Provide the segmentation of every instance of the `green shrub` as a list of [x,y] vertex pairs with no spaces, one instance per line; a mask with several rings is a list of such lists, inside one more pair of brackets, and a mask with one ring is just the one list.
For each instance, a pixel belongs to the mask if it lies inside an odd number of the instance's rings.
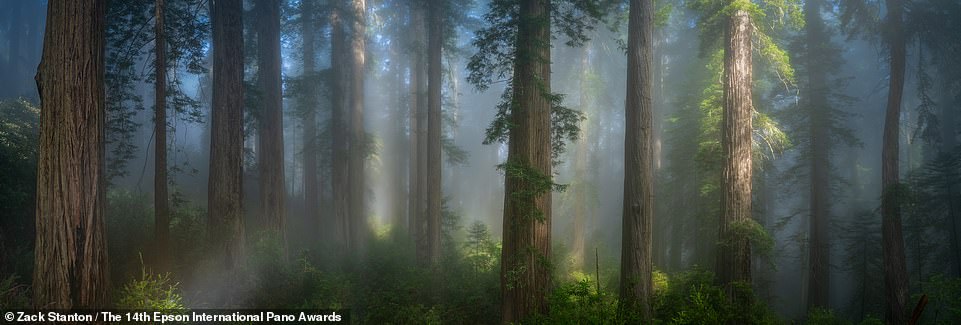
[[140,279],[134,279],[126,283],[120,291],[118,298],[117,307],[123,309],[130,309],[147,310],[165,312],[182,312],[186,311],[178,287],[178,283],[171,281],[169,273],[159,274],[153,274],[142,268]]

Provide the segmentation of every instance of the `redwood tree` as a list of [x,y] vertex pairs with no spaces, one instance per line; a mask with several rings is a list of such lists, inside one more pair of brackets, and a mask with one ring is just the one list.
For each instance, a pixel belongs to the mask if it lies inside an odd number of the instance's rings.
[[908,283],[899,199],[903,194],[899,189],[899,154],[900,116],[905,74],[906,45],[903,27],[903,0],[886,0],[887,11],[886,39],[890,52],[890,66],[889,89],[882,143],[881,173],[882,197],[881,207],[882,219],[882,246],[885,292],[885,319],[888,324],[904,324],[908,320],[905,311]]
[[281,76],[280,29],[280,0],[258,0],[256,4],[258,15],[257,23],[258,51],[258,79],[262,97],[258,131],[258,162],[260,189],[261,216],[264,225],[268,231],[279,236],[286,256],[286,211],[285,200],[286,194],[284,170],[283,107]]
[[41,101],[41,124],[37,182],[36,236],[33,284],[33,307],[42,309],[101,308],[108,305],[109,284],[105,228],[103,212],[105,201],[104,162],[104,119],[105,115],[104,66],[105,22],[106,0],[81,1],[63,0],[51,0],[48,4],[43,50],[36,78]]
[[653,181],[652,119],[653,103],[652,99],[653,35],[654,4],[652,0],[631,0],[629,17],[627,91],[625,113],[625,129],[624,194],[623,199],[620,295],[622,307],[638,312],[646,323],[651,321],[651,300],[653,292],[652,271],[652,261]]
[[154,47],[155,91],[154,119],[155,129],[155,165],[154,186],[155,232],[158,249],[158,263],[161,269],[167,268],[170,261],[169,234],[170,219],[169,218],[167,166],[166,115],[166,52],[165,19],[165,0],[156,0],[155,5]]
[[350,250],[362,252],[368,236],[367,219],[365,204],[366,189],[365,178],[366,144],[364,124],[364,86],[366,47],[366,0],[353,0],[351,7],[350,62],[349,60],[350,78],[349,150],[348,159],[349,164],[348,171],[349,205],[348,222]]
[[442,84],[441,73],[443,69],[441,57],[443,44],[444,16],[444,0],[430,0],[429,4],[428,33],[428,80],[427,153],[427,245],[427,264],[436,265],[440,259],[442,187],[441,179],[442,159],[441,134],[442,130],[441,101],[441,90]]
[[546,297],[549,291],[550,281],[549,259],[551,255],[550,231],[551,209],[550,179],[551,175],[551,101],[548,95],[550,91],[550,0],[525,0],[520,2],[518,27],[515,46],[517,52],[514,67],[511,121],[508,144],[508,157],[505,166],[505,188],[501,277],[502,299],[502,316],[504,322],[519,321],[534,313],[547,313]]
[[749,239],[745,234],[743,228],[751,222],[752,200],[751,196],[752,186],[752,54],[751,34],[752,26],[749,12],[743,9],[735,9],[727,19],[724,44],[723,110],[721,146],[722,150],[721,209],[716,270],[719,282],[725,284],[729,297],[734,298],[732,282],[751,282],[751,252]]
[[214,255],[221,259],[225,268],[231,270],[239,266],[244,258],[244,228],[242,198],[243,160],[243,75],[244,69],[243,54],[243,0],[215,0],[212,7],[213,43],[213,91],[211,119],[209,178],[208,185],[208,239]]

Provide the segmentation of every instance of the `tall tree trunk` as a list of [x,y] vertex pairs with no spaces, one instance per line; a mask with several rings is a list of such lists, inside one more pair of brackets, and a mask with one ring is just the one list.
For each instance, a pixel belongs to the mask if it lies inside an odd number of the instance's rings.
[[258,0],[256,6],[259,15],[257,24],[258,50],[258,80],[262,95],[261,110],[258,131],[258,162],[260,187],[261,217],[267,230],[276,235],[282,244],[284,257],[287,257],[286,212],[285,200],[286,196],[284,165],[283,106],[281,77],[280,26],[280,0]]
[[335,1],[331,16],[332,33],[331,38],[331,56],[332,66],[331,99],[332,113],[330,121],[332,151],[331,187],[333,216],[332,225],[334,229],[333,234],[340,248],[347,248],[349,236],[347,213],[348,205],[348,161],[347,124],[344,116],[347,109],[347,99],[346,95],[349,70],[343,66],[348,63],[346,59],[346,37],[342,12],[343,8],[343,1]]
[[906,266],[899,199],[902,194],[898,191],[899,177],[899,122],[904,83],[906,52],[906,45],[902,28],[903,4],[901,0],[886,0],[887,10],[887,40],[890,51],[890,64],[889,93],[886,111],[883,137],[882,162],[882,242],[886,306],[885,319],[888,324],[904,324],[907,320],[905,309],[908,281]]
[[820,12],[822,4],[820,0],[807,0],[804,6],[806,37],[808,51],[807,56],[809,121],[810,161],[809,229],[808,280],[808,295],[807,308],[809,312],[817,308],[829,308],[830,270],[830,255],[828,231],[829,219],[829,196],[831,191],[829,175],[830,169],[828,127],[831,122],[828,117],[827,82],[826,71],[822,63],[826,61],[824,44],[830,39],[825,36],[825,26]]
[[41,97],[41,125],[38,162],[35,259],[33,281],[33,304],[36,309],[103,308],[108,304],[109,286],[107,251],[103,210],[105,202],[104,163],[104,121],[105,113],[104,74],[104,49],[106,1],[51,0],[48,5],[43,54],[36,77],[38,90]]
[[[318,106],[317,97],[313,89],[301,95],[305,97],[304,103],[303,130],[303,158],[304,164],[303,168],[304,202],[305,213],[311,232],[320,231],[320,218],[319,214],[321,197],[319,188],[317,129],[316,115]],[[301,1],[300,7],[301,15],[301,34],[303,38],[302,50],[303,58],[303,77],[312,78],[315,72],[315,24],[313,23],[314,1]],[[306,83],[313,84],[311,80]]]
[[427,239],[428,243],[428,257],[427,264],[436,265],[440,260],[442,186],[441,177],[442,161],[441,146],[442,118],[441,114],[442,60],[444,5],[441,0],[429,0],[428,37],[428,125],[427,129],[428,147],[427,189],[428,197],[427,211],[428,229]]
[[362,252],[368,236],[367,219],[365,204],[366,191],[365,174],[365,163],[366,157],[364,119],[364,89],[366,38],[366,0],[352,0],[352,30],[350,42],[351,53],[350,62],[351,75],[350,100],[350,124],[348,180],[349,196],[349,222],[350,250]]
[[510,117],[512,123],[508,143],[508,155],[505,179],[502,264],[501,272],[502,316],[505,323],[519,321],[535,313],[547,313],[546,299],[550,289],[550,270],[551,244],[550,240],[551,218],[551,191],[531,181],[531,177],[551,179],[551,103],[548,95],[550,91],[550,0],[524,0],[520,4],[513,83],[512,106]]
[[212,14],[213,36],[213,92],[211,118],[211,133],[208,193],[208,239],[215,255],[222,259],[223,265],[227,270],[234,270],[242,264],[244,256],[244,225],[242,200],[243,160],[243,90],[243,26],[242,21],[243,9],[242,0],[215,0],[213,4]]
[[427,101],[426,95],[427,85],[426,35],[425,10],[423,3],[416,1],[411,2],[412,43],[410,83],[411,91],[410,125],[411,139],[411,164],[410,176],[408,181],[411,188],[410,201],[408,209],[410,231],[413,237],[418,260],[428,260],[427,221],[426,209],[427,205]]
[[170,221],[169,216],[168,197],[167,161],[166,156],[167,150],[166,131],[166,46],[164,18],[165,6],[164,0],[155,0],[155,59],[154,63],[155,75],[155,114],[154,118],[155,128],[155,164],[154,187],[155,222],[155,236],[157,243],[157,263],[161,271],[169,267],[170,260],[169,237],[169,229]]
[[620,284],[620,296],[622,307],[639,313],[645,322],[651,322],[651,300],[653,292],[652,271],[652,230],[654,213],[653,204],[653,164],[652,121],[653,103],[652,99],[653,37],[653,27],[654,5],[652,0],[631,0],[629,18],[627,91],[625,113],[625,141],[624,182]]
[[735,298],[734,289],[730,284],[736,281],[751,284],[751,252],[749,240],[743,232],[735,229],[751,221],[752,201],[751,195],[752,185],[752,70],[751,23],[749,13],[743,10],[737,10],[730,17],[725,32],[724,57],[724,99],[722,133],[723,166],[721,184],[721,215],[719,225],[719,242],[717,256],[717,273],[719,282],[725,285],[729,298]]

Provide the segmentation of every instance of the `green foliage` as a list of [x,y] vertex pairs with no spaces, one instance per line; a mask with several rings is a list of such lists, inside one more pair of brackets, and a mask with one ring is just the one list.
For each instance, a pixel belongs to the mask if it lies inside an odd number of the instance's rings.
[[[133,141],[134,135],[142,125],[133,119],[141,111],[145,109],[144,101],[138,90],[142,83],[153,83],[154,73],[153,69],[154,17],[154,1],[113,1],[107,6],[105,73],[105,85],[107,93],[105,139],[108,146],[107,163],[107,179],[127,176],[126,163],[135,156],[137,146]],[[206,43],[209,20],[205,17],[207,2],[203,0],[168,0],[165,4],[165,28],[166,56],[168,71],[183,71],[193,74],[201,74],[206,72],[204,61],[207,52]],[[166,84],[168,108],[173,108],[182,120],[189,122],[200,122],[203,118],[200,110],[200,102],[190,97],[183,91],[181,78],[169,77]]]
[[[923,284],[929,299],[929,302],[924,311],[922,319],[922,324],[956,324],[961,323],[961,278],[948,276],[941,274],[937,274],[927,279]],[[920,295],[915,295],[911,301],[918,301]]]
[[178,283],[171,281],[169,273],[159,274],[153,274],[149,272],[143,267],[141,259],[141,275],[139,279],[133,279],[127,283],[121,288],[116,306],[122,309],[133,309],[166,312],[185,312],[186,308],[184,307],[183,300],[179,292]]
[[[707,271],[696,270],[675,274],[668,279],[666,288],[655,291],[655,318],[667,324],[720,324],[727,323],[750,324],[778,324],[782,323],[768,307],[755,298],[750,298],[733,304],[727,297],[725,289],[715,284],[713,274]],[[734,285],[733,289],[738,297],[754,297],[749,285]]]
[[29,276],[32,265],[28,262],[24,263],[25,252],[32,250],[33,241],[36,186],[36,175],[39,143],[39,127],[40,111],[36,105],[24,99],[0,100],[0,172],[0,206],[4,210],[0,214],[0,274],[15,273],[25,277]]
[[617,299],[606,292],[597,292],[596,283],[587,278],[572,282],[559,284],[552,292],[549,298],[550,315],[537,315],[528,323],[537,324],[605,324],[624,323],[617,321]]

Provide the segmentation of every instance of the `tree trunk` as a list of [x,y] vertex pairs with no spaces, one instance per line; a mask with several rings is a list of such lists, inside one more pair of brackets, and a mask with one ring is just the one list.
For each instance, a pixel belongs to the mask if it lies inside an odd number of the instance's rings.
[[258,161],[262,225],[273,234],[277,235],[282,244],[284,257],[287,257],[286,219],[285,202],[286,193],[284,167],[283,101],[282,96],[280,38],[280,0],[258,0],[256,6],[258,13],[257,33],[258,41],[258,77],[262,98],[258,132]]
[[907,275],[899,200],[902,195],[898,189],[899,181],[899,121],[904,84],[906,48],[902,27],[903,2],[899,0],[886,0],[887,10],[888,43],[890,51],[890,64],[889,93],[885,117],[882,154],[882,202],[881,206],[882,218],[882,243],[886,305],[885,312],[885,321],[889,324],[904,324],[907,320],[905,309],[908,281]]
[[751,283],[751,252],[749,239],[743,231],[737,231],[736,227],[742,226],[751,221],[752,203],[751,193],[752,185],[752,70],[751,23],[749,13],[743,10],[737,10],[729,18],[724,46],[724,101],[721,144],[723,152],[723,164],[721,186],[721,218],[719,224],[719,242],[717,256],[717,274],[719,282],[725,285],[729,298],[736,299],[731,282]]
[[412,0],[411,5],[412,34],[411,73],[411,117],[410,121],[411,143],[411,166],[409,183],[411,187],[411,194],[409,206],[409,224],[415,244],[415,249],[418,260],[423,261],[428,260],[427,219],[427,122],[427,77],[426,42],[427,28],[425,22],[425,10],[422,3]]
[[213,37],[213,92],[211,118],[211,134],[208,194],[208,238],[214,254],[222,259],[223,265],[228,271],[234,270],[242,264],[244,256],[244,224],[242,198],[243,160],[243,115],[244,99],[243,75],[244,69],[243,54],[243,26],[242,22],[243,8],[241,0],[218,0],[213,3],[212,15]]
[[829,308],[830,270],[830,255],[828,229],[830,213],[829,198],[831,191],[829,173],[831,168],[829,164],[830,144],[826,128],[832,123],[828,116],[827,83],[828,82],[823,64],[826,61],[824,43],[828,41],[824,31],[825,26],[820,12],[822,3],[818,0],[807,0],[804,6],[806,37],[808,51],[807,56],[809,121],[810,161],[810,172],[808,265],[809,269],[807,308],[809,312],[817,308]]
[[440,260],[442,186],[441,179],[442,160],[441,147],[442,118],[441,113],[442,61],[443,31],[443,0],[430,0],[429,6],[428,33],[428,124],[427,130],[428,146],[427,190],[428,196],[427,212],[428,228],[427,238],[428,244],[428,265],[436,265]]
[[170,221],[169,217],[168,198],[167,161],[166,157],[167,150],[166,132],[166,50],[164,17],[165,7],[164,0],[156,0],[155,15],[155,59],[154,63],[155,75],[155,114],[154,118],[155,128],[155,164],[154,187],[155,222],[155,236],[157,243],[157,264],[160,270],[167,270],[170,265],[169,230]]
[[347,125],[344,117],[347,107],[346,98],[348,71],[344,66],[346,62],[346,38],[342,16],[343,1],[335,1],[334,7],[331,13],[331,57],[332,65],[331,100],[332,110],[330,122],[330,127],[332,131],[332,157],[331,184],[334,236],[341,249],[347,247],[349,236],[347,213],[348,203],[348,160]]
[[644,322],[650,322],[652,317],[651,300],[653,294],[652,263],[653,187],[653,176],[652,111],[653,26],[654,5],[652,0],[631,0],[629,18],[627,91],[625,113],[625,143],[624,180],[620,288],[621,307],[640,314]]
[[41,97],[41,126],[38,164],[35,260],[33,280],[33,304],[36,309],[104,308],[108,305],[109,285],[107,251],[103,211],[105,202],[104,161],[104,119],[105,115],[104,72],[104,49],[106,1],[51,0],[48,5],[43,54],[36,77],[38,90]]
[[[319,167],[317,155],[317,126],[316,117],[318,100],[313,91],[308,91],[301,95],[306,97],[304,101],[303,132],[303,158],[304,164],[303,168],[304,202],[305,213],[311,232],[320,230],[320,218],[319,214],[321,197],[319,192]],[[300,7],[301,15],[301,34],[303,38],[302,48],[303,52],[303,70],[302,75],[308,78],[312,78],[315,72],[315,48],[314,35],[315,25],[312,17],[314,10],[313,1],[301,1]],[[305,82],[312,84],[311,80]]]
[[365,206],[366,187],[365,178],[365,163],[366,157],[364,119],[364,91],[366,32],[366,0],[352,0],[352,30],[350,42],[351,53],[350,62],[351,76],[350,99],[350,126],[348,179],[349,197],[349,222],[350,250],[356,252],[362,252],[368,236],[367,221]]
[[502,265],[501,272],[502,306],[502,316],[505,323],[520,321],[535,313],[547,313],[547,299],[550,290],[551,222],[551,191],[531,181],[531,177],[551,179],[551,103],[548,97],[550,90],[550,0],[524,0],[520,4],[513,83],[512,106],[510,117],[512,123],[508,143],[508,155],[505,177]]

